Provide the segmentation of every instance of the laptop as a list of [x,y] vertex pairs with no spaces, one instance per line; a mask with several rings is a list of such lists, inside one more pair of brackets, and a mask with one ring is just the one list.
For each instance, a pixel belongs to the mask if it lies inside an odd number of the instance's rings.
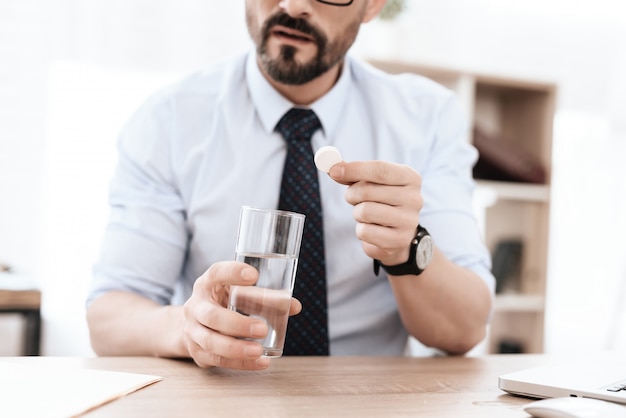
[[601,354],[596,358],[577,361],[555,362],[541,366],[500,375],[498,385],[500,389],[511,394],[533,398],[580,397],[593,398],[626,404],[626,354],[619,356]]

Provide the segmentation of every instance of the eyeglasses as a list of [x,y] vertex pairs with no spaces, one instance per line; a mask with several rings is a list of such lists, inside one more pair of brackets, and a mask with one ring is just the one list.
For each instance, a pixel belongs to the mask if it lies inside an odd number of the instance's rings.
[[321,3],[330,5],[343,7],[351,5],[353,2],[353,0],[336,0],[332,1],[324,0],[316,0]]

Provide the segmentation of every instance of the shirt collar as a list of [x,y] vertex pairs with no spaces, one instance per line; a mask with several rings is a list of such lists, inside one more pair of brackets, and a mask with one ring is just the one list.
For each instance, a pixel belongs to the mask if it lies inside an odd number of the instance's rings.
[[[276,91],[263,75],[257,64],[255,52],[248,53],[246,65],[246,78],[251,99],[264,129],[269,133],[273,132],[276,125],[285,113],[295,105]],[[350,59],[346,57],[341,74],[337,82],[329,92],[308,107],[314,110],[322,125],[326,138],[332,138],[344,109],[352,79],[350,68]]]

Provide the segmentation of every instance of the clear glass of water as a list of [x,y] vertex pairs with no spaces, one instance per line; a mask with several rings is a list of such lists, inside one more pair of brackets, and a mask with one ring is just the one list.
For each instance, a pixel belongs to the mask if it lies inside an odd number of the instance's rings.
[[249,264],[259,270],[259,278],[255,286],[231,286],[229,298],[229,308],[242,314],[266,320],[269,331],[265,338],[256,340],[264,346],[264,355],[268,357],[280,357],[283,351],[290,305],[305,219],[303,214],[285,211],[265,209],[243,206],[241,210],[237,242],[235,253],[236,260]]

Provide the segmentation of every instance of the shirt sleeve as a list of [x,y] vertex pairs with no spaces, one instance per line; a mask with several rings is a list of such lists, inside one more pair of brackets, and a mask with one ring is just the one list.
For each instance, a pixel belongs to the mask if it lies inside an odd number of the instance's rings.
[[122,130],[118,142],[118,163],[110,187],[110,214],[102,242],[100,254],[93,268],[93,278],[87,303],[108,291],[119,290],[140,294],[160,304],[169,304],[173,295],[177,279],[181,273],[188,244],[188,234],[184,205],[177,187],[171,166],[170,139],[172,111],[168,102],[155,97],[142,106]]
[[473,195],[475,183],[472,177],[472,168],[478,156],[476,149],[467,141],[467,128],[466,119],[455,96],[450,94],[447,99],[443,100],[434,125],[435,129],[431,152],[426,166],[422,172],[422,193],[424,200],[424,207],[421,213],[420,221],[433,237],[436,245],[455,263],[476,272],[485,282],[493,295],[495,280],[491,272],[491,258],[486,246],[473,209]]

